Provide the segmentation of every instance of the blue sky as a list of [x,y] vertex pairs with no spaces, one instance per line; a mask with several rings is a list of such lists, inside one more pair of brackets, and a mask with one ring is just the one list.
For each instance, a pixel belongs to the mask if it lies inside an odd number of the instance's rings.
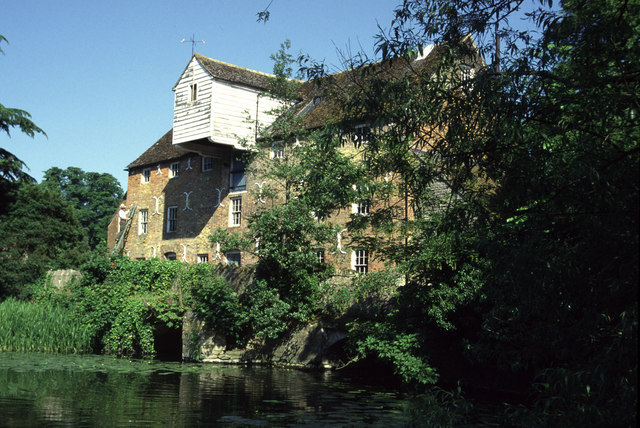
[[384,28],[391,21],[394,0],[274,0],[270,7],[271,17],[267,24],[256,23],[256,13],[268,5],[270,0],[131,0],[127,1],[22,0],[7,2],[0,13],[0,32],[10,43],[1,45],[5,55],[0,55],[0,101],[4,106],[25,109],[47,134],[30,139],[14,129],[10,137],[0,133],[0,146],[15,154],[28,165],[30,174],[40,182],[44,171],[53,166],[63,168],[74,166],[87,171],[105,172],[115,175],[125,190],[127,177],[124,168],[172,127],[173,87],[191,56],[191,43],[179,43],[184,38],[205,39],[205,44],[196,44],[196,51],[206,56],[259,71],[272,72],[272,62],[269,57],[285,39],[291,39],[293,53],[303,52],[337,67],[340,62],[336,50],[363,47],[371,53],[378,22]]

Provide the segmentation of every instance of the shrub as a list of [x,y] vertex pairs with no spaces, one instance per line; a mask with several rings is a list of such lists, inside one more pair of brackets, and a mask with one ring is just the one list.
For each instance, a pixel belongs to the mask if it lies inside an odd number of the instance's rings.
[[239,344],[243,333],[246,329],[247,317],[244,310],[241,306],[237,295],[226,279],[218,275],[215,267],[209,264],[201,264],[190,267],[185,281],[188,285],[191,293],[191,306],[200,319],[204,320],[207,325],[226,335],[227,340],[229,344]]

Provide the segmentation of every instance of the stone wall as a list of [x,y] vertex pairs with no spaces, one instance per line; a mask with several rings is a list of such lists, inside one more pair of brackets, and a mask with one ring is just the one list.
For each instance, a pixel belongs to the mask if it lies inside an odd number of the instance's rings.
[[204,322],[197,319],[193,312],[188,312],[183,316],[182,355],[184,361],[197,361],[213,363],[240,364],[267,364],[282,365],[299,368],[337,368],[344,364],[341,349],[341,343],[347,336],[346,331],[343,327],[334,326],[324,322],[317,322],[302,326],[292,330],[284,337],[274,341],[266,341],[255,339],[244,349],[227,349],[225,339],[223,335],[205,327]]

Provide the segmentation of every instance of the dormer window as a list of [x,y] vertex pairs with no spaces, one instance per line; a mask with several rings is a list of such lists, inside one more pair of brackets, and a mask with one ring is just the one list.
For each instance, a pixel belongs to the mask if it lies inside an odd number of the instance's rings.
[[190,101],[193,102],[197,100],[197,83],[192,83],[190,86]]

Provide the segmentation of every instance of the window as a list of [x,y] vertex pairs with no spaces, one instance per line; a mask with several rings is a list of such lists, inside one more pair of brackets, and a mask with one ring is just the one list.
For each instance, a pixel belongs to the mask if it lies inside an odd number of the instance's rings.
[[359,148],[368,142],[371,130],[369,126],[363,125],[355,127],[353,141],[355,148]]
[[245,168],[246,170],[245,162],[241,160],[237,154],[232,161],[230,172],[230,192],[242,191],[246,190],[246,179]]
[[326,216],[324,213],[313,211],[310,212],[310,213],[313,219],[319,222],[324,221],[326,220]]
[[213,159],[212,157],[204,156],[202,159],[202,170],[203,172],[210,171],[213,169]]
[[165,258],[168,260],[176,260],[176,253],[174,252],[168,252],[166,253],[165,254]]
[[146,168],[142,170],[142,183],[146,183],[150,182],[150,168]]
[[237,266],[241,266],[241,256],[239,251],[229,251],[225,253],[225,256],[227,265]]
[[271,151],[271,158],[274,159],[282,159],[284,156],[284,143],[282,142],[275,142],[272,144]]
[[138,233],[139,235],[146,234],[148,229],[148,209],[141,209],[138,213]]
[[141,261],[145,260],[145,257],[137,257],[136,259],[137,261]]
[[318,264],[324,264],[325,262],[325,250],[323,249],[317,249],[316,252],[317,260]]
[[360,201],[362,202],[354,203],[352,206],[352,212],[353,214],[364,215],[369,215],[370,211],[370,202],[368,201]]
[[177,213],[178,207],[176,206],[171,206],[173,207],[168,207],[167,212],[167,227],[166,231],[169,232],[176,232],[177,228]]
[[353,270],[359,273],[367,273],[368,269],[369,257],[368,250],[360,248],[353,251],[352,256]]
[[197,100],[197,83],[192,83],[190,86],[190,101],[192,101],[192,102]]
[[461,66],[461,79],[462,83],[465,83],[471,81],[474,76],[474,71],[471,65],[464,64],[462,65]]
[[180,164],[179,162],[175,162],[170,164],[170,169],[169,178],[174,178],[179,176],[179,170]]
[[200,263],[207,263],[208,261],[208,254],[198,254],[197,257],[197,262]]
[[230,226],[240,226],[241,224],[242,201],[241,197],[231,198],[230,213]]

